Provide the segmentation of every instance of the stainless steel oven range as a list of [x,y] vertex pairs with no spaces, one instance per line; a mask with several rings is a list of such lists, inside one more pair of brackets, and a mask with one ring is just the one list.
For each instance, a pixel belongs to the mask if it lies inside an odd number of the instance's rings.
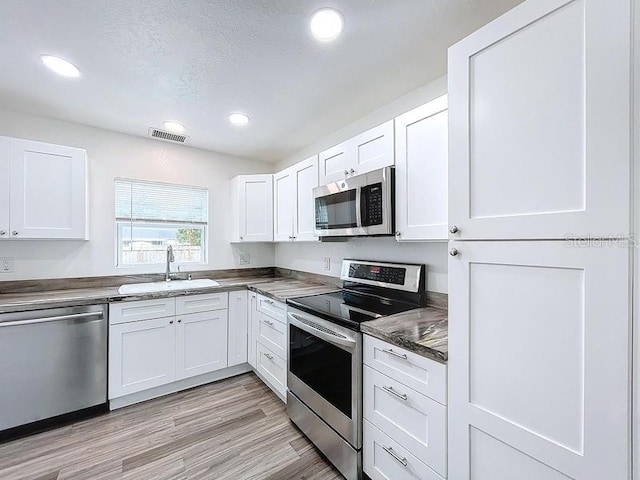
[[362,335],[359,327],[362,322],[416,308],[426,305],[425,266],[354,260],[343,260],[341,276],[345,287],[339,292],[288,299],[288,324],[289,336],[287,412],[290,418],[348,480],[362,479]]

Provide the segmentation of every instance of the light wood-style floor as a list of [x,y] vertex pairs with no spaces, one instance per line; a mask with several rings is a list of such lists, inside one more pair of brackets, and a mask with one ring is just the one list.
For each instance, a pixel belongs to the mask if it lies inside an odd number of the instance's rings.
[[250,373],[237,377],[129,407],[43,433],[0,444],[0,480],[110,480],[115,479],[166,480],[234,480],[257,479],[281,480],[292,479],[331,480],[343,478],[317,451],[289,420],[282,403],[254,374]]

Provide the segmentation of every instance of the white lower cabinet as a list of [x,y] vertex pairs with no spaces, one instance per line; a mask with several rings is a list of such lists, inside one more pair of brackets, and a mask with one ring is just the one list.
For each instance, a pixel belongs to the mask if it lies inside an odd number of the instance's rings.
[[228,327],[227,310],[217,310],[213,311],[183,315],[177,317],[176,336],[176,379],[182,379],[207,373],[227,367],[227,331]]
[[257,294],[254,292],[249,292],[248,334],[247,349],[247,362],[255,369],[257,368],[256,361],[257,331],[259,315],[257,309]]
[[175,335],[175,322],[173,317],[166,317],[118,324],[110,326],[109,339],[109,398],[112,399],[172,382],[175,378],[176,364]]
[[229,298],[228,303],[229,307],[228,314],[228,350],[227,355],[229,367],[247,362],[248,360],[248,320],[249,310],[248,293],[245,289],[241,291],[229,292]]
[[258,342],[257,347],[257,356],[256,358],[257,370],[272,390],[282,398],[286,397],[286,377],[287,365],[286,360],[276,354],[269,348]]
[[402,478],[427,480],[447,478],[447,425],[446,388],[446,366],[398,347],[365,335],[364,340],[363,392],[364,440],[364,470],[373,480]]

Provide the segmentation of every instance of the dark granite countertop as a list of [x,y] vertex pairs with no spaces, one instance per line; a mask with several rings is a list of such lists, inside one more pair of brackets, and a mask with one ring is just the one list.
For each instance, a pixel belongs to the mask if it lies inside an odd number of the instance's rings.
[[214,279],[221,285],[216,287],[137,294],[118,294],[118,287],[103,287],[57,290],[22,293],[6,293],[0,294],[0,313],[5,313],[28,310],[106,303],[121,301],[132,301],[221,292],[244,289],[248,289],[282,302],[291,297],[325,293],[338,290],[335,286],[316,282],[280,276],[246,275],[242,276]]
[[362,323],[361,327],[363,332],[387,342],[416,353],[443,363],[448,362],[448,311],[444,309],[431,307],[420,308]]

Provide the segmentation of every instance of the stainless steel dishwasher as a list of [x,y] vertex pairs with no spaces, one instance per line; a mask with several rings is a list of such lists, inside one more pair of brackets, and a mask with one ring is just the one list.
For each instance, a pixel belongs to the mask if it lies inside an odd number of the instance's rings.
[[107,305],[87,306],[40,310],[15,313],[0,314],[0,431],[5,430],[100,405],[107,402]]

